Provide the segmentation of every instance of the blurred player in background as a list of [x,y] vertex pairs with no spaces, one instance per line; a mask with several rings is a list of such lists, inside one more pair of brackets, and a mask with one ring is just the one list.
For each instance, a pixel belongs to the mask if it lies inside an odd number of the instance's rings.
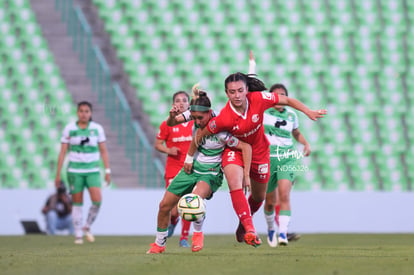
[[[156,138],[154,148],[160,152],[167,154],[167,159],[165,167],[165,175],[166,189],[173,179],[178,173],[183,166],[186,154],[191,143],[192,135],[193,121],[182,123],[173,127],[168,126],[166,120],[159,126],[159,131]],[[173,109],[181,113],[189,109],[189,95],[184,91],[178,91],[173,96]],[[179,244],[182,247],[189,247],[188,238],[191,223],[182,219],[182,229]],[[179,220],[179,216],[176,207],[172,209],[171,214],[170,224],[168,228],[168,237],[172,236],[175,228]]]
[[[55,182],[57,188],[61,181],[61,170],[67,151],[69,151],[68,157],[69,161],[67,172],[67,177],[71,192],[73,205],[72,210],[72,215],[75,232],[75,244],[83,244],[83,233],[85,233],[87,241],[93,242],[96,240],[90,231],[90,227],[95,220],[98,214],[102,200],[100,169],[100,156],[105,167],[105,180],[108,185],[111,179],[110,175],[109,160],[107,149],[105,143],[106,139],[104,131],[101,125],[92,120],[92,106],[89,102],[83,101],[78,104],[77,109],[78,120],[69,124],[64,128],[61,140],[61,147],[58,159],[57,170]],[[88,213],[86,223],[82,228],[83,189],[88,189],[92,203]]]
[[[225,80],[225,91],[229,100],[218,116],[213,118],[203,130],[196,132],[188,152],[189,157],[193,155],[197,144],[206,136],[223,131],[228,131],[236,137],[252,146],[252,164],[250,173],[251,193],[247,201],[243,189],[243,165],[240,152],[231,148],[226,148],[223,154],[223,162],[224,172],[227,180],[234,209],[240,221],[236,234],[237,241],[246,243],[253,246],[261,245],[261,240],[257,234],[252,221],[252,216],[260,207],[266,196],[267,184],[270,175],[269,166],[270,161],[269,150],[269,143],[264,133],[263,120],[264,111],[276,105],[288,105],[304,113],[313,121],[326,115],[326,110],[311,110],[298,100],[274,93],[258,92],[266,89],[263,83],[254,77],[237,72],[230,75]],[[190,165],[184,163],[184,171],[191,172]],[[250,57],[250,63],[255,62],[251,52]]]
[[[242,174],[249,175],[251,156],[251,146],[246,143],[240,141],[227,132],[221,132],[207,137],[206,137],[197,149],[196,153],[191,158],[187,156],[186,162],[192,164],[192,169],[193,173],[189,174],[181,170],[168,187],[159,206],[156,241],[151,244],[151,248],[147,252],[147,254],[158,254],[164,252],[168,233],[167,229],[170,212],[177,204],[181,196],[189,193],[193,193],[197,194],[204,199],[210,199],[215,191],[221,186],[223,177],[222,166],[222,152],[226,146],[240,150],[245,164],[244,173]],[[204,128],[214,115],[211,109],[211,103],[206,93],[200,90],[196,85],[193,89],[193,96],[190,109],[191,118],[186,118],[195,120],[195,130]],[[204,237],[202,229],[204,218],[193,223],[194,231],[192,242],[192,251],[195,252],[202,250]],[[170,116],[175,114],[171,111]],[[250,185],[248,181],[246,185]]]
[[[276,105],[272,108],[265,111],[263,122],[266,136],[270,143],[270,175],[264,207],[265,218],[267,223],[268,231],[267,242],[272,247],[276,247],[278,243],[281,245],[288,245],[288,240],[287,233],[291,215],[290,194],[296,175],[297,167],[296,163],[299,158],[310,155],[311,151],[310,145],[300,131],[298,119],[295,112],[283,106]],[[274,84],[269,91],[284,96],[288,96],[288,92],[286,88],[283,84]],[[303,152],[297,152],[293,143],[292,136],[300,143],[304,146]],[[275,221],[278,223],[279,232],[276,238]],[[281,210],[277,218],[275,212]],[[292,238],[297,237],[296,233],[295,235],[291,235]],[[276,207],[280,208],[275,211]]]

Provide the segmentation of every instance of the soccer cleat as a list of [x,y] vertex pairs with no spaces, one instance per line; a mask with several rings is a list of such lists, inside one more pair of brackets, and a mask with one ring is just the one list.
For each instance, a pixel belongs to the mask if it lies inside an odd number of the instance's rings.
[[192,244],[191,249],[193,252],[197,252],[201,250],[203,248],[203,244],[204,236],[202,232],[194,232],[193,235],[192,240]]
[[165,250],[165,246],[159,246],[155,243],[152,243],[150,244],[151,248],[145,253],[148,254],[160,254],[164,252]]
[[236,240],[239,242],[243,242],[245,240],[245,236],[246,232],[244,227],[240,221],[237,229],[236,232]]
[[82,237],[77,238],[79,237],[75,238],[75,239],[74,243],[77,244],[83,244],[83,240]]
[[267,237],[267,241],[270,247],[276,247],[278,243],[277,242],[277,238],[275,230],[269,230],[268,233]]
[[292,233],[287,233],[287,238],[289,242],[292,241],[296,241],[300,239],[301,237],[301,235],[300,234]]
[[175,224],[170,223],[168,227],[168,233],[167,238],[170,238],[174,233],[174,231],[178,223],[178,222]]
[[84,232],[86,238],[88,242],[92,242],[91,243],[95,241],[95,238],[92,233],[91,233],[89,228],[85,227],[82,228],[82,229]]
[[187,240],[188,239],[181,239],[179,243],[179,246],[185,248],[189,248],[190,246]]
[[258,235],[254,232],[248,232],[244,235],[244,239],[247,244],[252,246],[257,247],[261,245],[261,241]]
[[279,233],[278,240],[279,245],[286,246],[288,245],[288,239],[285,233]]

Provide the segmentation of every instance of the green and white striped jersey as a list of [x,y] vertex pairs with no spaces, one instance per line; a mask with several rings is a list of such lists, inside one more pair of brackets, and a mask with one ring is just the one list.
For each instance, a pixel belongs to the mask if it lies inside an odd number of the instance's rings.
[[[216,134],[205,137],[200,145],[194,155],[193,172],[200,174],[211,174],[216,175],[221,171],[222,155],[223,151],[226,146],[231,147],[236,147],[239,143],[238,139],[227,132],[221,132]],[[197,129],[195,126],[194,128],[193,136]]]
[[264,114],[264,118],[263,122],[265,130],[265,134],[270,143],[270,157],[278,157],[278,152],[284,152],[288,150],[294,150],[293,140],[292,135],[293,130],[298,128],[299,124],[297,116],[295,112],[290,109],[286,108],[281,112],[273,108],[267,109]]
[[85,173],[98,172],[100,171],[99,167],[100,155],[98,143],[105,142],[106,139],[104,131],[101,125],[92,121],[90,121],[86,129],[80,129],[76,122],[69,123],[64,129],[62,135],[61,142],[69,144],[69,152],[68,157],[69,161],[68,168],[68,172],[77,173]]

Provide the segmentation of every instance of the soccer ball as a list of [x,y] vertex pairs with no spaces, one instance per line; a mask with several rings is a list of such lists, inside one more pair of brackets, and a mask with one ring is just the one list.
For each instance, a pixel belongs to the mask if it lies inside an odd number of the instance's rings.
[[182,219],[186,220],[187,221],[198,221],[205,217],[206,208],[205,201],[200,196],[196,194],[191,193],[185,195],[181,197],[177,204],[178,212]]

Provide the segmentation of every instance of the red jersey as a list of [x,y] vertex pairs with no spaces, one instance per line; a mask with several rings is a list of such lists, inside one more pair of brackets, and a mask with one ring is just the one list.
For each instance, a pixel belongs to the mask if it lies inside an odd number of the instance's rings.
[[180,149],[177,156],[172,156],[168,155],[166,165],[165,178],[174,178],[183,166],[187,152],[191,143],[192,137],[192,130],[194,122],[192,121],[187,122],[176,125],[171,127],[166,124],[165,120],[160,126],[159,131],[157,135],[157,139],[164,140],[167,148],[176,147]]
[[263,123],[263,115],[265,110],[271,108],[280,101],[276,93],[260,92],[249,92],[247,95],[247,104],[245,113],[241,114],[236,111],[229,100],[218,116],[212,119],[207,126],[207,129],[212,133],[227,131],[240,140],[252,145],[252,162],[261,163],[269,154],[269,143],[265,135]]

